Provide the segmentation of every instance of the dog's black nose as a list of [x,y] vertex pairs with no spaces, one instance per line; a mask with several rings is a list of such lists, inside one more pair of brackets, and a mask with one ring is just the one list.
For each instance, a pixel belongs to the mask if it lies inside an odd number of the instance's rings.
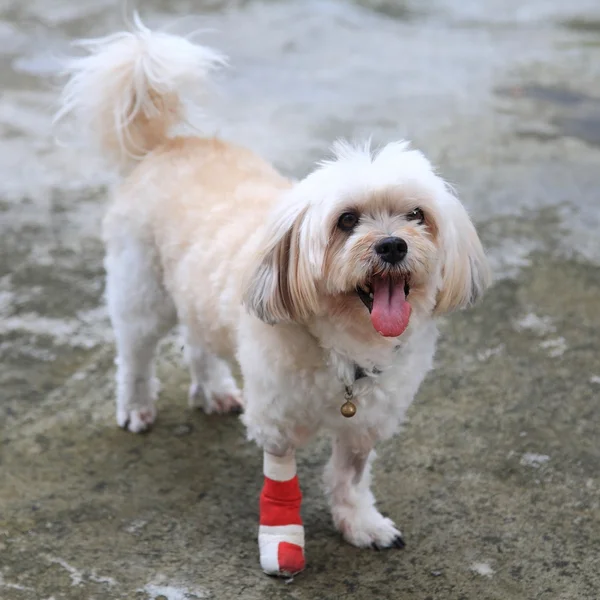
[[375,246],[375,250],[382,260],[390,264],[396,264],[400,262],[405,258],[408,249],[407,244],[402,238],[396,237],[387,237],[380,241]]

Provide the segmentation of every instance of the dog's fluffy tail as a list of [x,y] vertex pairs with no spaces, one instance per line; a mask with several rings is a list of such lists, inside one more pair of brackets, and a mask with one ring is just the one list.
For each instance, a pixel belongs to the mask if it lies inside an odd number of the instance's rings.
[[56,116],[56,121],[68,116],[74,116],[78,132],[88,133],[104,155],[120,170],[126,170],[167,139],[173,127],[183,124],[193,125],[199,110],[198,96],[207,90],[209,73],[226,63],[226,58],[217,51],[193,43],[187,38],[149,30],[135,14],[132,31],[117,33],[100,39],[84,40],[75,43],[89,52],[87,56],[70,59],[65,63],[65,73],[69,78],[61,98],[61,107]]

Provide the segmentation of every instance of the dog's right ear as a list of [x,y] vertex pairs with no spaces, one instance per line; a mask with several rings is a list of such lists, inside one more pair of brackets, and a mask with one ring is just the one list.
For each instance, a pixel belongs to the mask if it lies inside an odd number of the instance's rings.
[[261,248],[258,254],[244,293],[244,304],[249,312],[268,324],[274,324],[284,322],[301,322],[314,315],[318,307],[318,300],[314,270],[308,262],[306,250],[303,243],[303,222],[308,208],[289,203],[267,227]]

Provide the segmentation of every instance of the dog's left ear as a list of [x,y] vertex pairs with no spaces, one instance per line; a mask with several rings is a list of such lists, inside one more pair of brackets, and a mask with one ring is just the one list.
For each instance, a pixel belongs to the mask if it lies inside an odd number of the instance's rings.
[[476,302],[491,283],[491,272],[481,243],[474,226],[461,202],[448,190],[447,196],[444,200],[439,231],[442,260],[441,284],[438,294],[435,314],[443,314],[466,307]]
[[303,226],[307,208],[289,203],[267,227],[262,247],[254,267],[251,271],[244,295],[244,304],[249,311],[263,321],[269,324],[285,322],[300,322],[315,314],[318,308],[318,299],[314,269],[308,259],[308,250],[302,240],[306,235]]

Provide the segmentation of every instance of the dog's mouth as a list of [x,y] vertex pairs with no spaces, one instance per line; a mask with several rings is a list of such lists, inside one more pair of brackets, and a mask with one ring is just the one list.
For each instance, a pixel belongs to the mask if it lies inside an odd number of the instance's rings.
[[397,277],[376,275],[361,285],[357,286],[356,291],[358,296],[370,313],[371,321],[375,329],[384,337],[398,337],[405,331],[408,325],[411,313],[411,307],[407,300],[410,290],[410,282],[408,277]]

